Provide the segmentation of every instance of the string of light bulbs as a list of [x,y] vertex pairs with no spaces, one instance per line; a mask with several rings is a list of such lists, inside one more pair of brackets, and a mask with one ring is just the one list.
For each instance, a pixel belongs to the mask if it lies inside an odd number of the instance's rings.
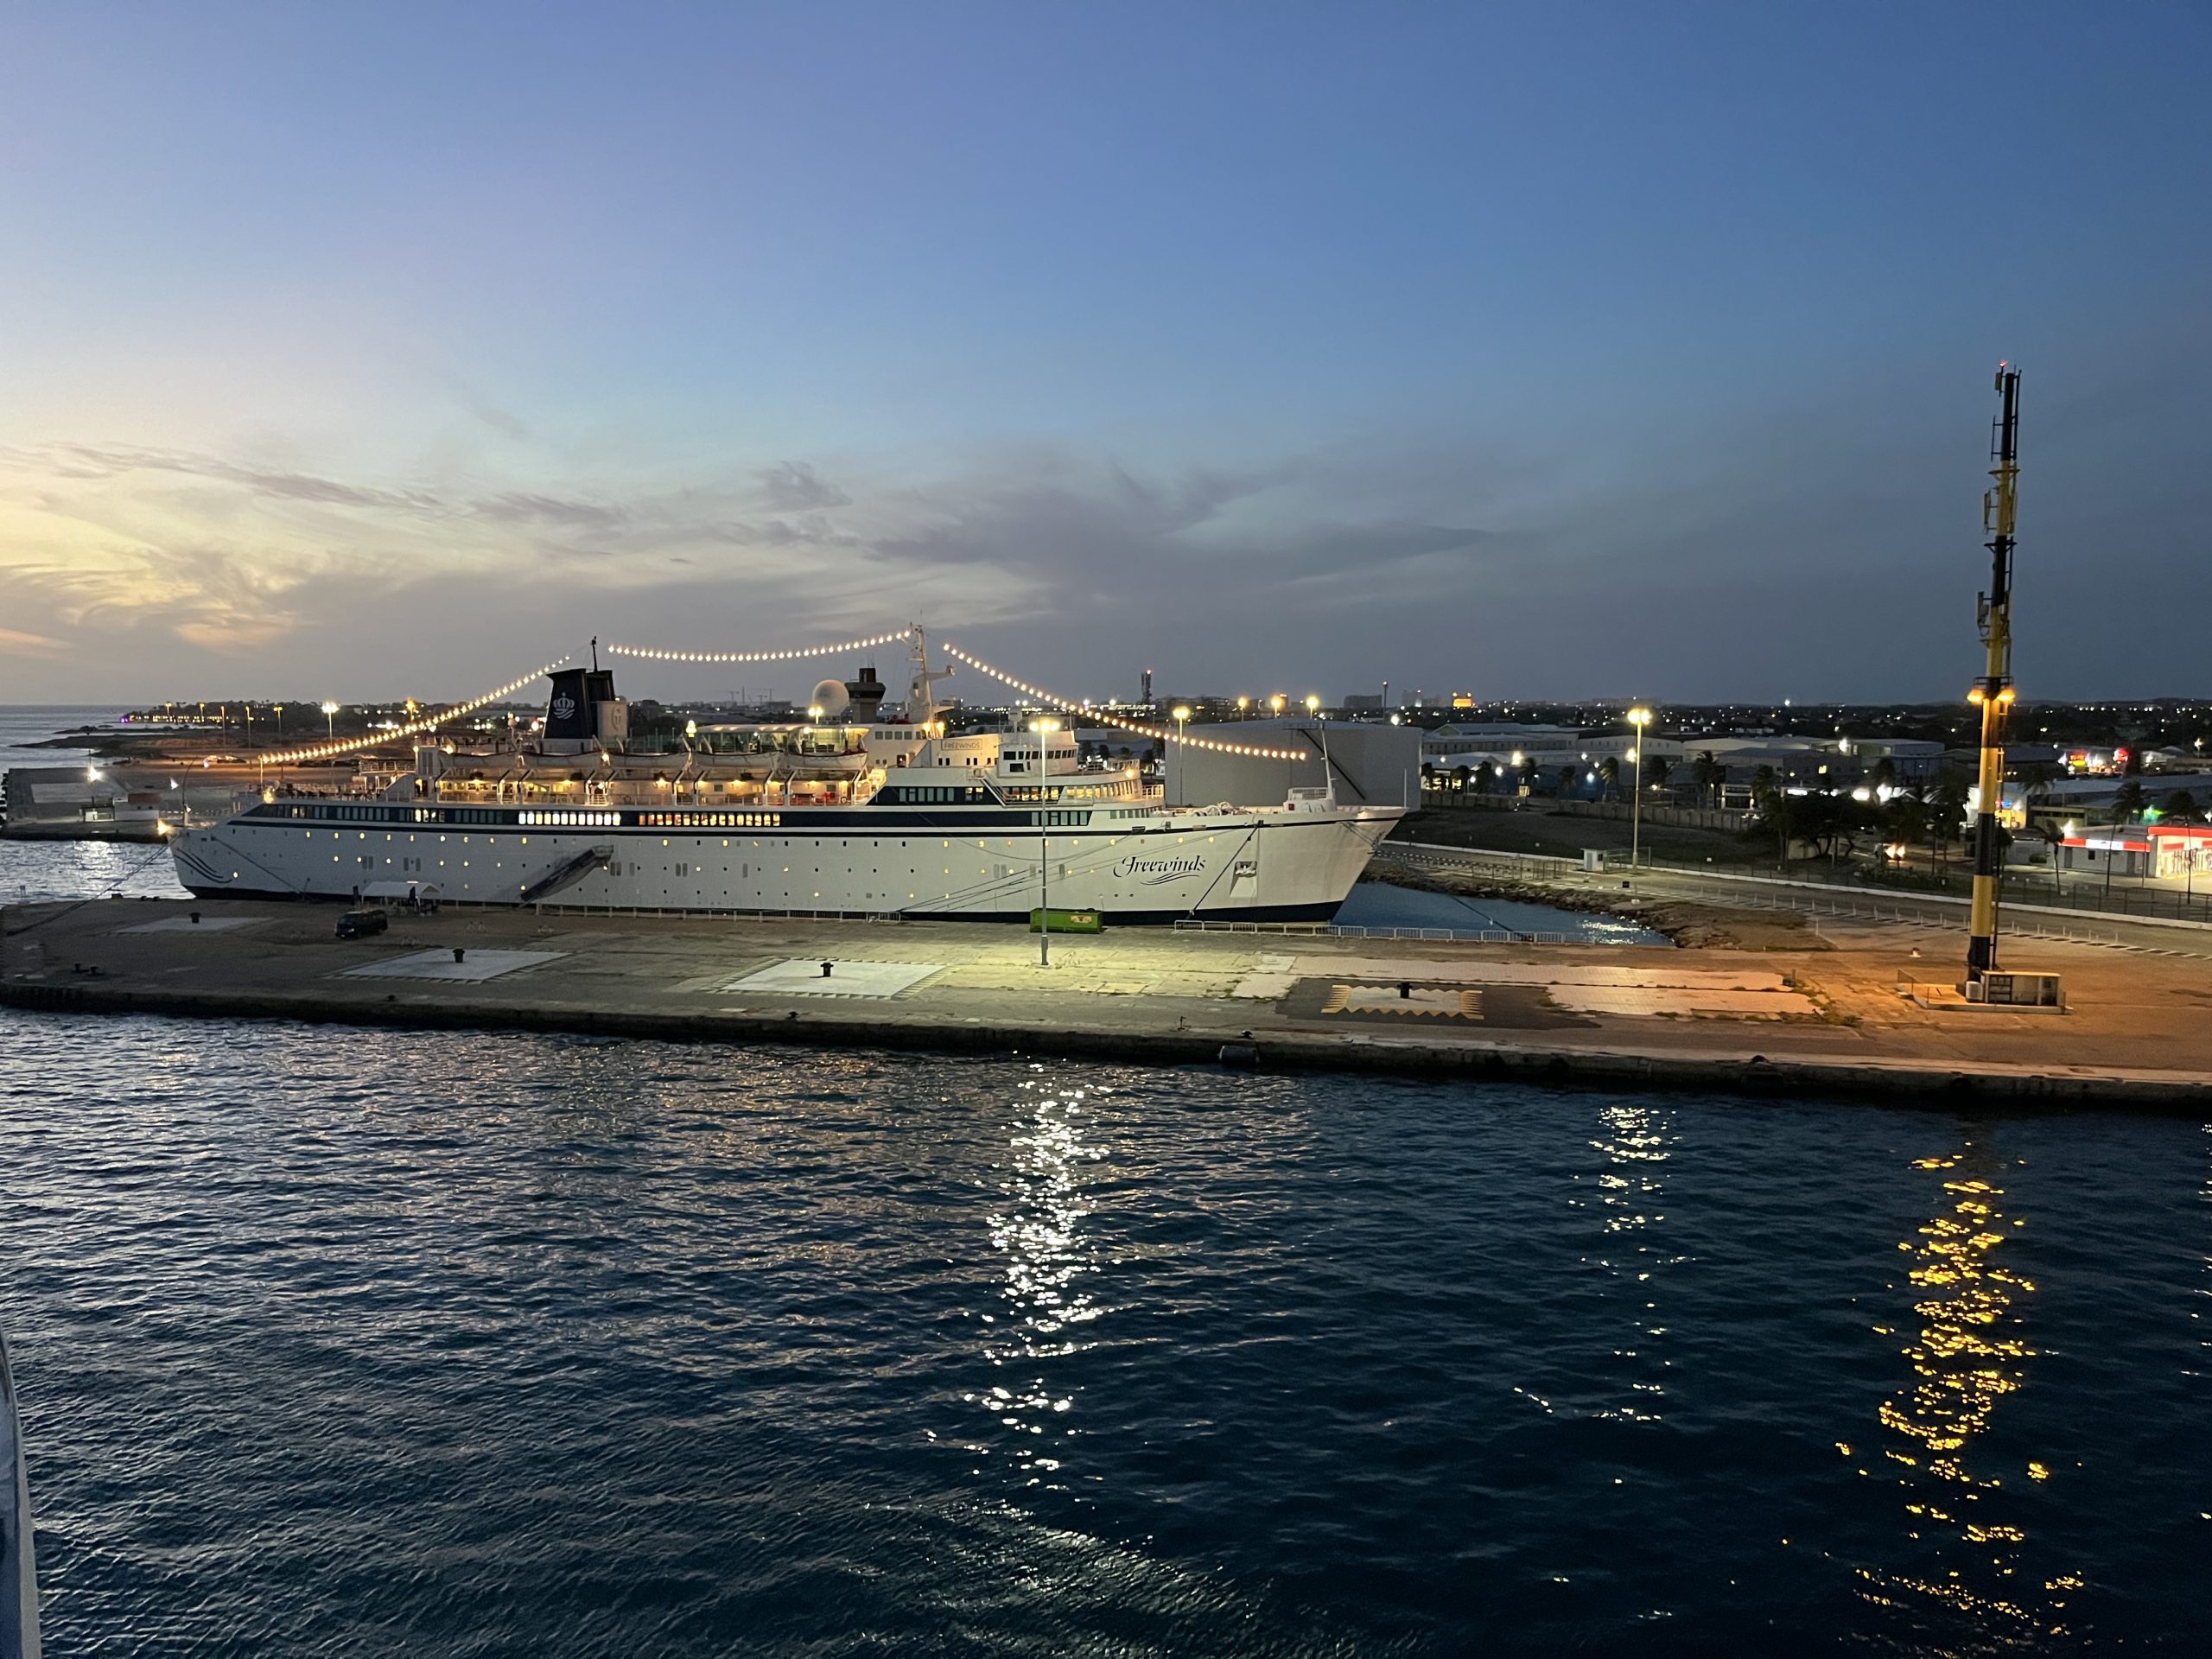
[[1311,758],[1309,752],[1227,742],[1195,737],[1127,719],[1076,701],[1064,698],[1012,676],[955,645],[940,642],[940,648],[948,656],[970,666],[1038,701],[1065,712],[1154,739],[1211,752],[1269,760],[1300,760]]
[[911,627],[877,636],[836,644],[772,651],[735,652],[670,650],[615,644],[604,648],[613,654],[655,661],[702,664],[745,664],[786,661],[844,654],[911,639],[913,631]]
[[566,657],[476,697],[392,729],[365,736],[257,756],[257,764],[283,766],[356,753],[405,738],[423,734],[500,701],[569,662]]

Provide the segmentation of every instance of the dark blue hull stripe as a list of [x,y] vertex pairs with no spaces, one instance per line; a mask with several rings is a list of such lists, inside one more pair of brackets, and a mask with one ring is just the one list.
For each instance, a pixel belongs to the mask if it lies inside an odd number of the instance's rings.
[[[1301,905],[1189,910],[1099,911],[1104,923],[1114,925],[1166,925],[1188,919],[1216,921],[1325,922],[1334,918],[1342,900]],[[809,911],[801,907],[747,910],[671,906],[660,907],[660,912],[696,916],[726,916],[734,920],[785,918],[794,915],[850,916],[857,918],[870,914],[895,914],[908,921],[982,922],[1027,925],[1030,910],[965,912],[923,910],[869,912]],[[194,898],[353,903],[346,894],[303,894],[240,887],[206,887],[188,886]],[[655,914],[653,906],[579,906],[578,909],[620,914]],[[530,909],[527,905],[493,905],[474,900],[442,900],[461,905],[483,904],[486,908]],[[547,901],[550,908],[562,908],[559,899]]]

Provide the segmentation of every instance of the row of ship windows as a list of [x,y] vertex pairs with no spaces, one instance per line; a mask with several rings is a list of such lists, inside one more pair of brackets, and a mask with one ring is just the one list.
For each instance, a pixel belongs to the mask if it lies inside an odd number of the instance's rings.
[[[1032,822],[1045,821],[1048,826],[1078,825],[1088,821],[1090,814],[1080,811],[1031,813]],[[988,838],[977,838],[975,844],[978,850],[988,850]],[[1004,838],[1004,844],[1011,849],[1022,844],[1018,838]],[[343,840],[346,832],[333,830],[327,832],[334,840]],[[1109,847],[1120,844],[1121,836],[1109,836],[1106,842]],[[367,840],[367,831],[354,831],[356,840]],[[311,830],[302,831],[303,837],[312,840],[317,832]],[[1179,835],[1175,838],[1176,844],[1184,844],[1189,837]],[[941,846],[949,849],[953,844],[950,839],[941,840]],[[1205,838],[1209,845],[1214,843],[1218,837],[1209,834]],[[464,835],[459,838],[465,844],[471,842],[474,837]],[[487,845],[505,838],[486,836]],[[850,840],[840,840],[838,846],[849,849]],[[909,841],[902,838],[898,844],[903,849],[909,846]],[[529,836],[518,837],[520,845],[528,846]],[[411,845],[417,838],[410,834],[406,838]],[[389,832],[384,837],[389,842],[396,838]],[[660,845],[669,848],[671,842],[664,837]],[[442,844],[449,838],[442,835],[436,838]],[[731,843],[726,837],[721,843],[726,849]],[[752,845],[758,849],[761,843],[755,840]]]
[[259,816],[287,817],[297,820],[495,825],[512,822],[541,826],[617,826],[621,822],[619,812],[577,810],[524,810],[512,819],[500,809],[444,806],[407,807],[334,805],[308,803],[283,803],[257,810]]
[[1004,787],[1000,791],[1001,800],[1010,804],[1025,804],[1041,801],[1109,798],[1122,792],[1118,785],[1018,785]]
[[[622,827],[623,815],[616,810],[523,809],[510,821],[499,810],[450,807],[401,808],[288,804],[282,813],[295,819],[351,822],[391,822],[486,825],[512,822],[523,827]],[[639,827],[696,828],[779,828],[782,819],[780,812],[696,811],[649,811],[636,813],[633,823]],[[957,804],[963,798],[987,798],[983,791],[931,787],[905,790],[903,798],[920,804]],[[1085,810],[1030,814],[1030,821],[1055,826],[1087,824],[1092,814]],[[1078,796],[1084,791],[1010,791],[1009,799],[1029,800]],[[1116,820],[1151,817],[1154,808],[1115,809],[1108,815]]]
[[778,812],[710,811],[648,811],[638,813],[635,823],[643,827],[705,828],[779,828],[782,816]]
[[544,827],[616,827],[621,823],[620,813],[610,810],[523,810],[518,815],[517,822],[524,826]]

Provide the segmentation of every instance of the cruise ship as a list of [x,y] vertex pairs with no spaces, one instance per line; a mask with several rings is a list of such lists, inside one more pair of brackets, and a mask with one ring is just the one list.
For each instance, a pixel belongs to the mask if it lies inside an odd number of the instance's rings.
[[608,668],[555,670],[541,731],[473,752],[437,743],[417,747],[412,772],[388,777],[365,772],[350,796],[264,793],[255,804],[212,827],[179,831],[172,843],[179,881],[196,896],[355,899],[409,889],[448,902],[624,911],[1032,921],[1039,910],[1092,912],[1103,925],[1223,920],[1326,920],[1334,915],[1402,808],[1338,805],[1331,789],[1292,789],[1268,804],[1171,804],[1135,770],[1080,761],[1074,736],[1045,719],[1033,729],[949,734],[919,629],[908,699],[887,711],[874,672],[817,685],[804,722],[690,728],[671,753],[630,742],[630,714]]

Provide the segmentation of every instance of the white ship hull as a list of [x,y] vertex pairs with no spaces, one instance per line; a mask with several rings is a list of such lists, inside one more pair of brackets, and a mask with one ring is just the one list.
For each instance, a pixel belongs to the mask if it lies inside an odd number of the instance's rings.
[[442,901],[512,906],[537,903],[624,911],[776,914],[896,915],[912,918],[1024,919],[1044,900],[1055,909],[1097,911],[1106,922],[1167,924],[1179,919],[1325,920],[1335,913],[1402,810],[1318,806],[1177,811],[1154,805],[1041,812],[1003,806],[919,810],[880,805],[743,811],[611,808],[567,812],[382,802],[274,801],[174,842],[179,880],[197,896],[351,898],[375,881],[433,882]]

